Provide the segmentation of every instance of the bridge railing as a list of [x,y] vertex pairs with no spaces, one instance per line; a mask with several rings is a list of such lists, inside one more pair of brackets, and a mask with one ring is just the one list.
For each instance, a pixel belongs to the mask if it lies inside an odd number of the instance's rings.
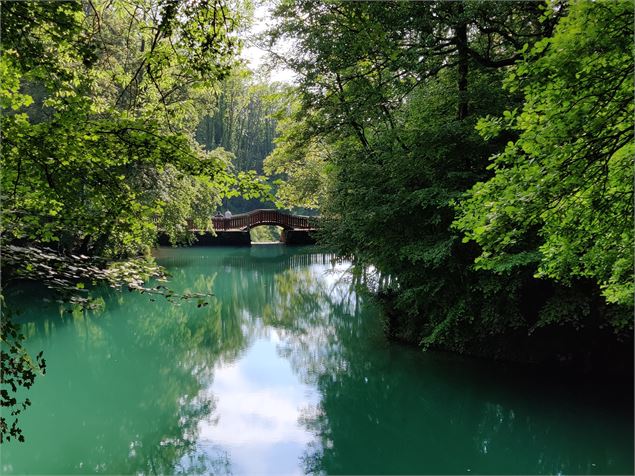
[[276,225],[288,229],[303,229],[308,230],[315,229],[317,224],[315,217],[311,217],[298,215],[294,215],[276,210],[259,209],[248,213],[234,215],[230,218],[220,217],[213,217],[212,221],[216,231],[236,230],[243,230],[260,225]]

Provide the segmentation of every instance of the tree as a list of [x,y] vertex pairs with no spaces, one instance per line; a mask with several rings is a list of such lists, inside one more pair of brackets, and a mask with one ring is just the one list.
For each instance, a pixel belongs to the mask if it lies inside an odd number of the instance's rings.
[[[461,241],[461,233],[451,227],[455,217],[454,202],[475,183],[487,177],[488,156],[504,147],[504,140],[483,140],[474,129],[479,115],[499,114],[511,105],[520,105],[521,96],[513,91],[501,94],[503,74],[520,56],[524,43],[531,45],[552,32],[553,26],[564,12],[558,3],[548,9],[536,3],[432,2],[326,4],[306,1],[282,3],[278,9],[279,24],[271,33],[273,41],[289,36],[296,44],[295,56],[286,61],[299,73],[299,108],[281,136],[288,141],[268,159],[274,171],[287,174],[287,186],[294,191],[310,190],[294,175],[315,165],[315,145],[321,146],[320,169],[326,177],[319,188],[322,221],[322,240],[341,254],[352,257],[358,266],[374,270],[387,285],[377,290],[385,303],[390,335],[423,344],[464,352],[530,359],[539,358],[532,348],[517,342],[536,330],[538,325],[567,296],[576,303],[587,302],[580,294],[560,287],[541,293],[543,284],[532,279],[532,266],[520,267],[503,276],[471,267],[479,248]],[[538,303],[535,308],[522,305],[534,297]],[[308,201],[299,192],[293,199]],[[568,307],[565,315],[576,314]]]
[[277,186],[276,195],[276,203],[284,208],[318,209],[325,201],[328,187],[328,178],[327,169],[331,151],[329,144],[320,137],[311,136],[308,121],[302,119],[300,104],[295,94],[290,94],[287,115],[278,124],[278,131],[279,135],[275,140],[276,147],[264,162],[264,171],[270,177],[274,178],[274,182]]
[[[222,150],[205,151],[197,144],[190,129],[197,119],[196,105],[203,102],[235,64],[240,45],[235,32],[241,11],[231,12],[222,0],[187,2],[171,0],[84,2],[71,0],[54,2],[2,2],[2,55],[0,59],[0,105],[3,109],[1,155],[3,292],[15,278],[38,280],[84,306],[89,301],[76,297],[92,282],[173,296],[162,284],[149,290],[142,284],[147,277],[163,275],[151,261],[129,259],[143,253],[156,242],[159,225],[172,234],[187,239],[187,219],[204,228],[223,194],[246,192],[256,194],[265,189],[253,174],[235,175],[230,165],[231,155]],[[12,323],[9,310],[2,301],[2,407],[13,408],[13,417],[21,411],[14,394],[19,386],[30,387],[42,360],[31,360],[22,348],[22,336]],[[16,421],[1,420],[0,438],[22,438]],[[113,259],[129,260],[112,264]]]
[[[157,219],[164,215],[163,203],[154,192],[166,176],[161,170],[170,164],[204,186],[208,180],[209,205],[206,209],[190,207],[177,217],[182,227],[188,218],[210,217],[221,196],[231,182],[229,156],[203,151],[187,131],[187,117],[192,115],[192,103],[203,88],[211,89],[227,74],[237,47],[237,39],[232,36],[233,21],[223,4],[204,2],[193,5],[165,2],[135,4],[133,9],[125,2],[98,3],[86,13],[75,2],[59,2],[54,6],[33,8],[72,11],[77,26],[60,37],[50,33],[55,28],[35,28],[20,36],[10,33],[22,30],[29,3],[6,7],[3,26],[10,34],[3,36],[3,72],[6,88],[4,107],[17,110],[3,118],[3,181],[6,236],[57,244],[57,248],[116,257],[137,252],[155,241]],[[42,51],[55,47],[60,54],[57,58],[24,58],[21,51],[25,36]],[[46,91],[43,100],[30,106],[38,113],[24,108],[33,102],[32,97],[19,92],[21,85],[42,84]],[[121,46],[120,32],[127,31],[126,44]],[[209,178],[216,186],[209,188]]]
[[[502,153],[493,156],[490,168],[494,174],[490,179],[476,184],[459,204],[460,216],[456,225],[483,248],[476,264],[481,268],[501,271],[531,262],[538,263],[537,276],[568,283],[580,278],[590,278],[599,284],[607,302],[632,306],[633,288],[633,157],[635,150],[632,131],[634,127],[632,23],[633,1],[610,2],[573,2],[569,13],[556,28],[554,35],[525,50],[524,60],[507,74],[506,85],[509,91],[524,94],[522,108],[506,111],[503,117],[483,119],[478,128],[486,139],[509,130],[519,138],[509,142]],[[612,323],[618,327],[633,326],[631,316]]]
[[[267,84],[264,79],[246,69],[237,68],[219,87],[215,103],[210,106],[196,128],[196,138],[208,151],[220,147],[232,153],[235,157],[233,164],[236,170],[243,171],[253,170],[261,174],[263,170],[263,161],[274,149],[274,141],[277,123],[286,115],[289,90],[288,86],[277,83]],[[243,197],[235,197],[225,203],[236,212],[248,211],[254,208],[266,206],[261,199],[248,200]]]

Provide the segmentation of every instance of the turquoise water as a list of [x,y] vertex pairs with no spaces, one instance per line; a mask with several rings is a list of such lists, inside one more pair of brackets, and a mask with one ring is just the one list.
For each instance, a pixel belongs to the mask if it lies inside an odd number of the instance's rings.
[[527,369],[444,354],[426,353],[384,340],[378,310],[351,289],[346,263],[331,264],[331,257],[310,248],[289,248],[278,245],[261,245],[246,249],[227,248],[159,250],[159,259],[173,275],[171,286],[178,291],[214,292],[207,306],[198,308],[195,302],[182,302],[179,306],[133,293],[105,292],[103,311],[69,314],[39,300],[32,288],[12,297],[12,304],[23,309],[22,320],[31,351],[44,350],[49,370],[28,393],[34,403],[20,419],[27,443],[2,445],[0,468],[7,474],[71,474],[75,473],[136,474],[427,474],[633,474],[633,430],[632,381],[623,388],[582,378],[566,380]]

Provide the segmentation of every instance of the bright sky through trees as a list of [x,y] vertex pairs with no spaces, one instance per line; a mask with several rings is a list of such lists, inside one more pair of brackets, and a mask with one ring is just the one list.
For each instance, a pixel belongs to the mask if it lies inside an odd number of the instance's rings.
[[[250,69],[255,72],[266,68],[272,82],[294,83],[295,73],[291,70],[280,65],[275,65],[269,56],[267,51],[263,48],[262,41],[258,41],[257,36],[263,33],[273,20],[273,16],[271,11],[272,5],[268,2],[259,2],[259,4],[255,7],[253,21],[246,34],[244,46],[240,56],[246,61]],[[290,47],[290,43],[286,43],[279,44],[276,52],[281,54]]]

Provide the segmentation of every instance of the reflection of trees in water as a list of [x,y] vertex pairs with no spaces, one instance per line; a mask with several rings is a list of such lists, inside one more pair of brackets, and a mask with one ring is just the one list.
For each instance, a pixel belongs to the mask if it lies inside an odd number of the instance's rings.
[[318,405],[305,410],[302,422],[317,438],[307,450],[303,461],[307,472],[333,474],[431,474],[459,474],[468,471],[486,474],[541,474],[563,472],[577,474],[593,472],[610,473],[632,470],[632,433],[626,424],[606,414],[596,415],[597,408],[586,408],[579,402],[580,394],[572,390],[560,392],[557,388],[538,383],[527,383],[517,388],[519,376],[498,374],[485,372],[476,364],[472,370],[463,360],[454,366],[434,359],[427,361],[409,352],[372,351],[345,331],[340,340],[340,353],[332,358],[338,363],[324,366],[336,372],[321,374],[317,381],[321,399]]
[[[355,282],[337,281],[329,257],[286,258],[311,253],[263,249],[254,258],[249,250],[178,252],[171,263],[175,291],[215,292],[207,307],[197,308],[195,302],[174,306],[159,301],[150,306],[147,296],[108,294],[104,314],[81,313],[61,318],[75,329],[59,359],[82,379],[58,381],[55,393],[73,401],[60,420],[74,423],[77,414],[89,415],[88,425],[93,439],[83,455],[84,469],[122,473],[228,473],[231,469],[229,457],[221,448],[195,448],[199,421],[213,418],[215,401],[209,390],[216,364],[236,359],[252,340],[273,327],[282,338],[278,349],[302,380],[317,387],[322,401],[304,410],[301,423],[316,436],[303,459],[306,472],[345,473],[465,473],[467,469],[483,473],[619,472],[633,463],[620,460],[632,444],[632,432],[620,432],[620,423],[594,417],[595,408],[584,409],[575,391],[512,371],[488,370],[481,364],[430,355],[386,343],[378,314],[351,290]],[[59,319],[33,319],[27,326],[53,349],[58,340]],[[50,454],[47,471],[55,471],[55,454]],[[103,461],[121,461],[119,466],[104,466]],[[594,433],[598,438],[583,438]]]
[[630,415],[625,421],[632,421],[632,410],[598,413],[597,403],[580,396],[598,391],[591,385],[584,389],[574,383],[563,383],[546,375],[513,367],[492,367],[480,362],[436,354],[421,355],[421,351],[387,343],[382,335],[379,315],[351,290],[355,280],[330,286],[324,276],[325,268],[286,270],[276,276],[276,294],[264,318],[266,323],[276,327],[283,338],[279,350],[291,363],[293,369],[305,382],[317,385],[321,399],[317,405],[303,409],[301,423],[316,436],[303,457],[304,468],[308,473],[351,474],[464,473],[468,471],[486,473],[557,473],[619,472],[632,467],[632,430],[618,418]]
[[[231,473],[231,467],[228,455],[220,448],[196,448],[200,421],[214,422],[215,397],[208,391],[213,379],[213,369],[221,362],[234,360],[266,328],[253,324],[257,321],[267,321],[281,304],[277,297],[277,288],[286,284],[279,278],[289,266],[298,268],[328,258],[313,253],[307,257],[261,256],[257,267],[251,266],[249,256],[234,258],[230,255],[220,259],[194,254],[184,257],[179,252],[172,261],[172,287],[177,291],[213,292],[217,296],[210,299],[205,307],[197,308],[196,303],[184,302],[177,306],[159,300],[151,304],[149,296],[104,291],[105,310],[101,312],[77,312],[41,320],[40,315],[53,316],[57,314],[52,304],[47,310],[35,309],[23,316],[29,338],[48,342],[48,352],[57,366],[50,373],[72,369],[67,378],[52,378],[47,381],[48,395],[67,395],[69,402],[56,408],[59,420],[69,426],[69,435],[85,439],[90,434],[74,467],[69,468],[67,460],[50,454],[45,470],[60,472],[79,470],[107,473]],[[73,332],[64,332],[65,348],[56,352],[62,328],[72,326]],[[68,385],[77,389],[69,393]]]
[[[182,463],[173,474],[182,475],[198,474],[215,475],[232,475],[229,454],[219,447],[216,446],[212,448],[206,447],[205,452],[189,452],[181,459]],[[163,473],[154,473],[158,475]]]
[[[167,302],[157,302],[150,306],[147,296],[114,294],[106,297],[105,312],[75,312],[57,319],[31,319],[25,315],[27,333],[49,343],[50,373],[69,374],[47,379],[48,395],[63,395],[66,401],[62,406],[50,401],[44,403],[55,407],[56,421],[65,424],[65,433],[71,438],[83,440],[75,464],[69,469],[67,459],[56,457],[55,452],[61,450],[50,444],[40,446],[50,452],[45,470],[51,472],[85,471],[107,473],[148,473],[152,474],[195,473],[226,473],[230,472],[228,456],[219,450],[211,458],[209,454],[194,454],[199,422],[212,419],[215,406],[214,396],[206,390],[212,382],[214,365],[221,359],[235,357],[245,343],[240,327],[224,321],[217,301],[199,310],[193,302],[171,307]],[[73,326],[73,332],[65,332],[62,338],[60,331],[63,326]],[[60,342],[64,342],[64,349],[55,349]],[[12,461],[11,455],[5,453],[5,461]]]
[[[288,269],[273,276],[273,285],[275,292],[266,297],[266,304],[261,309],[264,323],[275,328],[281,339],[278,350],[282,356],[288,359],[294,371],[306,383],[315,384],[317,377],[326,372],[333,372],[339,369],[339,359],[335,358],[341,350],[341,333],[347,326],[353,333],[359,329],[355,322],[359,317],[360,299],[347,285],[343,286],[338,280],[341,276],[332,265],[307,267]],[[373,318],[366,313],[366,318]]]

